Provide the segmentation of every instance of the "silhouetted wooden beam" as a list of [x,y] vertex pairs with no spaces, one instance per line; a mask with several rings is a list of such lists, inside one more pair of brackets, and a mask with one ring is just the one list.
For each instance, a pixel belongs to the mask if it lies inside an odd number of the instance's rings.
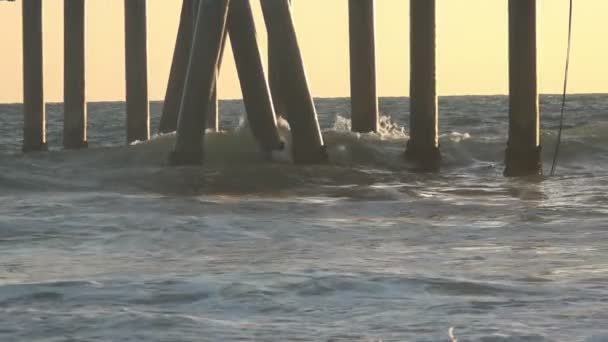
[[125,12],[125,41],[126,95],[127,121],[127,142],[130,143],[137,140],[142,141],[149,139],[149,129],[150,123],[149,114],[148,91],[147,44],[147,19],[146,0],[124,0]]
[[225,34],[229,0],[202,0],[198,11],[193,43],[180,110],[175,148],[170,157],[170,162],[174,165],[190,165],[203,164],[203,140],[205,132],[204,128],[207,121],[207,111],[200,108],[208,108],[216,82],[215,77],[219,62],[222,39]]
[[[283,85],[286,81],[283,78],[286,73],[283,66],[281,49],[279,40],[269,30],[268,35],[268,80],[272,95],[274,109],[277,115],[286,118],[286,109],[283,91]],[[291,0],[289,0],[289,4],[291,5]],[[272,52],[276,50],[277,52]]]
[[[208,117],[207,121],[206,128],[214,132],[218,132],[220,128],[219,107],[218,88],[218,84],[217,84],[221,67],[222,60],[226,39],[225,33],[222,39],[222,46],[220,54],[220,58],[218,64],[218,68],[216,71],[215,79],[215,83],[212,95],[208,109],[207,117]],[[199,0],[196,0],[194,5],[197,6],[195,12],[196,13],[198,12],[198,8]],[[196,22],[196,15],[194,19],[194,25]]]
[[27,0],[22,2],[23,20],[22,19],[23,31],[23,100],[24,122],[23,151],[25,152],[47,150],[46,131],[46,117],[43,86],[43,44],[42,21],[42,4],[41,0]]
[[[180,107],[192,43],[193,33],[196,22],[199,0],[184,0],[183,2],[171,69],[166,92],[159,128],[159,133],[168,133],[176,130]],[[208,111],[206,128],[215,131],[219,131],[219,110],[217,85],[215,84],[213,93]],[[216,78],[216,83],[219,75],[219,69]]]
[[253,133],[263,150],[269,151],[282,149],[284,145],[278,132],[276,119],[269,88],[265,76],[257,39],[253,14],[249,0],[231,0],[228,18],[228,29],[240,82],[249,123]]
[[289,79],[285,78],[285,83],[283,85],[286,114],[290,124],[292,137],[292,153],[294,162],[300,164],[310,164],[321,163],[327,161],[327,155],[314,104],[310,91],[293,21],[289,0],[262,0],[262,8],[269,36],[274,36],[276,40],[272,50],[275,55],[282,55],[282,70],[289,70]]
[[542,169],[540,135],[540,121],[537,84],[536,18],[536,0],[509,0],[509,77],[510,87],[509,110],[509,140],[506,155],[506,163],[505,176],[522,176],[537,175],[541,173]]
[[85,88],[85,0],[64,0],[64,121],[63,144],[65,149],[75,149],[87,147],[87,114]]
[[351,96],[351,117],[352,131],[361,133],[376,132],[378,128],[378,104],[376,88],[376,68],[375,45],[375,0],[349,0],[349,22],[350,44],[350,74]]
[[168,83],[164,101],[162,114],[159,126],[159,133],[166,133],[176,131],[179,112],[188,65],[192,43],[197,8],[199,0],[183,0],[179,25]]
[[436,89],[436,0],[410,0],[410,14],[411,18],[410,41],[411,46],[410,51],[411,56],[410,79],[410,139],[407,146],[406,157],[417,164],[418,168],[422,171],[435,171],[439,169],[440,159],[438,136],[438,109]]

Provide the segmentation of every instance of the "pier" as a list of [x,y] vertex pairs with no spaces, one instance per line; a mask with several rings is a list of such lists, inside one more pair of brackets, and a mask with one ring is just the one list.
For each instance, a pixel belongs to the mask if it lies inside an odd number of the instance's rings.
[[[301,51],[290,0],[260,0],[265,25],[257,28],[249,0],[182,0],[178,31],[173,48],[173,57],[165,97],[159,133],[176,132],[176,144],[169,158],[171,165],[204,165],[204,135],[207,130],[219,131],[218,91],[217,84],[227,39],[231,42],[249,126],[264,156],[287,146],[278,133],[277,118],[282,117],[288,121],[291,129],[291,154],[295,164],[319,164],[330,162],[319,123],[306,68],[306,57]],[[509,0],[509,125],[504,174],[509,177],[539,175],[542,171],[537,75],[536,0]],[[439,172],[441,168],[439,129],[440,110],[437,102],[436,31],[436,0],[410,0],[410,77],[404,76],[403,82],[410,82],[411,115],[408,127],[410,138],[404,146],[404,159],[423,172]],[[376,81],[376,59],[375,0],[349,0],[345,9],[349,16],[350,87],[352,131],[363,134],[377,132],[379,123],[378,97]],[[147,0],[124,0],[126,115],[125,142],[144,141],[150,139],[150,120],[148,91]],[[64,0],[65,69],[64,74],[64,149],[79,149],[87,147],[85,7],[87,0]],[[23,14],[23,113],[24,119],[23,152],[46,150],[46,120],[43,81],[43,21],[42,0],[21,0]],[[262,57],[257,38],[258,33],[268,36],[268,69],[264,70]]]

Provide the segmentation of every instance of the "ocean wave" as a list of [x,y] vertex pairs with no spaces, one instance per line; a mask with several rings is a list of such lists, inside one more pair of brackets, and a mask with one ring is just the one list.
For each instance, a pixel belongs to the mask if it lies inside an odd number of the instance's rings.
[[[244,122],[234,130],[216,133],[209,132],[205,137],[205,161],[203,167],[169,167],[168,156],[175,143],[175,134],[158,135],[147,141],[127,146],[94,148],[76,151],[55,151],[22,155],[1,155],[0,187],[14,191],[23,190],[107,188],[114,189],[133,187],[158,192],[193,193],[211,192],[246,193],[259,191],[275,192],[314,185],[366,185],[409,182],[421,177],[410,171],[415,167],[403,158],[408,135],[405,128],[395,123],[388,117],[382,117],[379,133],[364,134],[349,132],[350,122],[344,117],[336,116],[333,127],[324,131],[330,162],[324,165],[298,166],[292,164],[289,151],[291,144],[288,123],[279,120],[279,130],[288,147],[283,151],[273,153],[271,163],[258,148],[254,138]],[[442,174],[466,173],[485,176],[500,176],[503,166],[505,142],[495,137],[477,136],[468,132],[451,131],[440,135],[442,158]],[[606,144],[608,125],[592,125],[568,130],[561,146],[560,167],[577,172],[584,171],[585,164],[595,168],[608,162]],[[555,134],[547,133],[542,136],[546,147],[555,143]],[[545,162],[551,161],[552,151],[550,147],[544,149]]]

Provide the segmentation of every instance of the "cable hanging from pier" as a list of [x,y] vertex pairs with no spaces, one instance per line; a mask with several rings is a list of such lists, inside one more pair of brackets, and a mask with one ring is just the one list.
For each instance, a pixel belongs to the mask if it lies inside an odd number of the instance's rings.
[[570,61],[571,57],[572,36],[573,20],[573,4],[574,0],[569,0],[568,34],[567,41],[567,48],[565,68],[563,89],[561,106],[559,127],[556,144],[553,156],[552,167],[551,165],[550,177],[555,175],[560,148],[563,132],[565,112],[569,74]]

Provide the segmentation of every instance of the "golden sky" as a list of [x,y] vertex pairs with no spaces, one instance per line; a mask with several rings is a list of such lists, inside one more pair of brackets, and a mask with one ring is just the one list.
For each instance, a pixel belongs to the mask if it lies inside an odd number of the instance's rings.
[[[440,95],[467,94],[505,94],[507,90],[507,0],[438,0],[438,86]],[[313,95],[326,97],[349,95],[347,0],[294,0],[296,24]],[[87,4],[87,100],[122,100],[124,96],[124,48],[122,0],[89,0]],[[575,20],[571,88],[571,92],[608,92],[608,45],[604,42],[608,36],[608,0],[575,0]],[[402,96],[408,94],[409,81],[408,32],[409,2],[405,0],[377,0],[377,50],[378,88],[380,96]],[[563,74],[568,0],[538,0],[539,26],[539,76],[541,92],[560,93]],[[150,0],[149,5],[149,52],[150,100],[163,99],[175,39],[181,0]],[[20,102],[22,98],[21,47],[21,2],[0,2],[0,102]],[[61,102],[63,65],[62,0],[44,0],[45,54],[45,95],[48,102]],[[231,53],[227,52],[220,82],[220,98],[241,98]],[[258,1],[253,1],[263,54],[265,56],[266,42]]]

